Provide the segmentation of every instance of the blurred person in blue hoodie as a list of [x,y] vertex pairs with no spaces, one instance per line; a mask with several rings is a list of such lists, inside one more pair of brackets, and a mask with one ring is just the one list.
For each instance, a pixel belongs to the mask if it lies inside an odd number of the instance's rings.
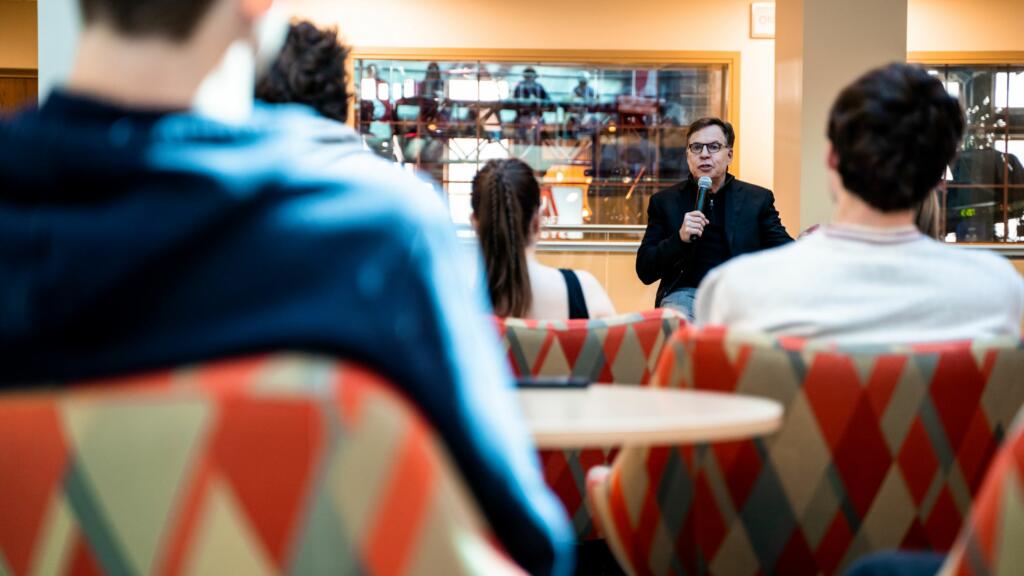
[[[465,279],[463,257],[442,199],[421,182],[364,150],[355,132],[299,106],[252,107],[252,74],[223,74],[227,78],[251,78],[247,86],[211,86],[203,82],[223,58],[255,66],[256,26],[271,8],[271,0],[79,0],[85,23],[71,75],[36,111],[25,112],[0,125],[0,386],[25,388],[176,366],[229,356],[285,349],[326,353],[369,364],[399,384],[439,431],[502,545],[517,562],[532,573],[562,575],[572,572],[572,535],[563,510],[545,486],[526,429],[512,406],[511,377],[492,327],[485,292]],[[219,98],[233,90],[250,100],[204,107],[235,115],[233,124],[196,111],[204,92]]]

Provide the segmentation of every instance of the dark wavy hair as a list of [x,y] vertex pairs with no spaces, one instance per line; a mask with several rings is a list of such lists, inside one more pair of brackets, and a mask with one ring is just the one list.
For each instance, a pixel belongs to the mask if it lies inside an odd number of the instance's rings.
[[723,132],[726,138],[726,145],[732,147],[735,142],[735,132],[733,126],[728,122],[716,117],[703,117],[692,122],[686,129],[686,142],[689,144],[690,137],[697,132],[706,128],[713,126],[718,126]]
[[948,166],[955,156],[964,132],[964,116],[958,100],[950,96],[941,82],[918,66],[895,63],[868,72],[843,90],[832,107],[828,124],[828,137],[838,158],[838,170],[845,188],[882,213],[911,209],[919,205],[942,179]]
[[540,187],[531,167],[519,159],[490,160],[476,175],[472,183],[471,204],[477,223],[477,233],[484,257],[489,291],[495,312],[499,316],[524,317],[532,305],[532,293],[527,266],[526,249],[530,241],[531,223],[540,206]]
[[346,67],[349,48],[340,44],[336,28],[320,29],[306,20],[292,24],[284,46],[278,58],[256,85],[256,97],[268,103],[300,103],[310,106],[326,117],[342,122],[347,120],[349,98]]
[[158,36],[180,41],[189,38],[212,4],[214,0],[79,0],[84,21],[89,24],[99,21],[107,22],[117,31],[123,34],[133,36]]

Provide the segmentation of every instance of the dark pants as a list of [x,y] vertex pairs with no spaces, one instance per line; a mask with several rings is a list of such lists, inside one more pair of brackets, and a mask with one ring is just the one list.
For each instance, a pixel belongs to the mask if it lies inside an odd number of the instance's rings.
[[585,540],[577,544],[577,562],[575,576],[626,576],[617,562],[604,539],[596,540]]

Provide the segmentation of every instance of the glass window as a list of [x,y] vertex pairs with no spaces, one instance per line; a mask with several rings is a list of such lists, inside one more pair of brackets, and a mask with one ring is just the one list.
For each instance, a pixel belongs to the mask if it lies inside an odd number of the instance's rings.
[[[712,115],[729,119],[729,64],[667,64],[642,67],[592,63],[449,61],[357,59],[355,65],[357,91],[356,126],[370,149],[437,181],[449,196],[452,219],[459,224],[469,222],[469,193],[474,175],[487,160],[514,157],[530,163],[542,184],[542,214],[545,225],[644,225],[649,196],[686,176],[685,128],[695,118]],[[578,232],[560,238],[581,238]]]
[[965,111],[967,126],[960,153],[948,170],[944,191],[940,191],[943,209],[944,237],[951,242],[1021,242],[1024,237],[1024,126],[1024,66],[1000,65],[931,65],[931,72],[943,80],[950,94],[959,99]]

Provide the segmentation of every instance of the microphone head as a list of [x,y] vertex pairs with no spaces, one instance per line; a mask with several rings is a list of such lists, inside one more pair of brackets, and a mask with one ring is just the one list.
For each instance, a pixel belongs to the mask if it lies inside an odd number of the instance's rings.
[[703,212],[706,195],[710,190],[712,186],[712,181],[710,177],[705,176],[699,178],[698,185],[696,207],[695,206],[696,211]]

